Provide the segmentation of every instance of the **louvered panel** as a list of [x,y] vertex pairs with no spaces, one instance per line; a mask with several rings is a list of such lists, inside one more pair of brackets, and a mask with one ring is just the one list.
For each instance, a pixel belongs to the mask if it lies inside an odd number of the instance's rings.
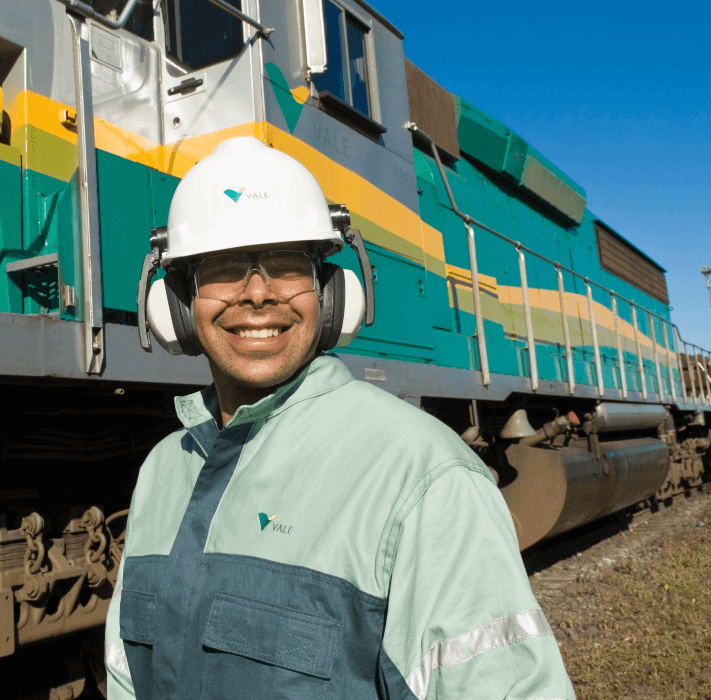
[[445,151],[455,159],[459,159],[460,155],[453,98],[451,94],[406,58],[405,62],[410,118],[420,128],[433,139],[439,148]]
[[647,294],[667,304],[669,303],[667,286],[663,270],[597,221],[595,226],[598,248],[599,261],[602,268],[628,282]]

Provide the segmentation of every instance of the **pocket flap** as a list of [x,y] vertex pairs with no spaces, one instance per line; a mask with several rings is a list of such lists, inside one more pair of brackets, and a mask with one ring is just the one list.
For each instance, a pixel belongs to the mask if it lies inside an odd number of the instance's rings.
[[289,608],[253,600],[217,591],[213,600],[203,641],[210,648],[243,656],[324,679],[330,679],[332,661],[341,623],[333,618],[302,612]]
[[153,644],[154,613],[156,602],[156,595],[123,589],[120,604],[120,637],[125,640],[151,645]]

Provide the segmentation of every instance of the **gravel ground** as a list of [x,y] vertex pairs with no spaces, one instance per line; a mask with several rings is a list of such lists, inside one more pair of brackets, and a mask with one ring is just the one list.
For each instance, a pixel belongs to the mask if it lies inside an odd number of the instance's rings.
[[538,556],[537,564],[528,562],[529,569],[540,568],[529,578],[532,588],[553,629],[579,700],[670,698],[711,700],[711,484],[705,484],[703,489],[676,498],[673,505],[655,512],[643,511],[632,522],[609,526],[617,533],[584,549],[577,539],[579,551],[552,564]]

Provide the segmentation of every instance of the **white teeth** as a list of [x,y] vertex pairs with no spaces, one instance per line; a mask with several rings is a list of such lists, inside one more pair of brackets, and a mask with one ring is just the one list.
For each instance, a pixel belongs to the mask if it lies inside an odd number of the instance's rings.
[[271,328],[250,330],[246,329],[239,329],[239,336],[246,338],[262,338],[275,337],[279,335],[279,327],[275,328]]

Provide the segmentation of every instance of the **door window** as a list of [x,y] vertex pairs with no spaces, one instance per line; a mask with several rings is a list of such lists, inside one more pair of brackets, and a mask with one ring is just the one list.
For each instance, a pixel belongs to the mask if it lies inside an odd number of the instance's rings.
[[[245,45],[242,22],[207,0],[163,0],[167,56],[189,71],[197,70],[235,57],[241,52]],[[224,0],[229,4],[241,11],[241,0]]]

